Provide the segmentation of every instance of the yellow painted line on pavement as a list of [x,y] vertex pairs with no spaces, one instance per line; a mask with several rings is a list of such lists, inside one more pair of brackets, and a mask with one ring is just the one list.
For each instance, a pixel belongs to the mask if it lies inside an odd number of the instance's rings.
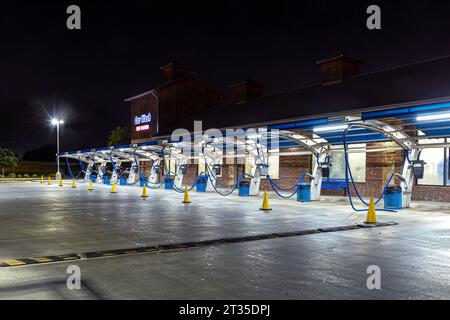
[[5,264],[6,264],[10,266],[14,266],[25,265],[26,263],[22,261],[13,259],[14,260],[6,260],[1,262]]

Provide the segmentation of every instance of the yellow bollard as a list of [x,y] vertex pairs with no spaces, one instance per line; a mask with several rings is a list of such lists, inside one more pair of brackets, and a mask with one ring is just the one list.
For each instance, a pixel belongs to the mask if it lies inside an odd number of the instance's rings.
[[371,197],[370,200],[369,208],[367,214],[367,215],[365,223],[369,223],[367,224],[373,223],[377,223],[375,206],[373,197]]
[[113,183],[111,193],[117,193],[117,187],[116,183]]
[[184,199],[183,202],[184,204],[188,204],[191,203],[189,193],[188,188],[186,187],[184,195]]
[[63,187],[63,181],[61,178],[59,181],[59,186],[62,187]]
[[141,197],[145,198],[149,196],[148,195],[146,184],[144,183],[142,191]]
[[90,181],[89,184],[89,188],[88,189],[89,191],[93,191],[94,189],[92,181]]
[[267,188],[264,192],[264,197],[263,201],[262,208],[259,209],[265,211],[273,210],[270,207],[269,202]]
[[41,178],[40,183],[43,184],[44,182],[44,176],[41,176]]
[[76,188],[76,183],[75,179],[73,179],[72,184],[71,188],[72,186],[72,188]]
[[51,185],[52,184],[50,175],[48,178],[48,183],[46,184]]

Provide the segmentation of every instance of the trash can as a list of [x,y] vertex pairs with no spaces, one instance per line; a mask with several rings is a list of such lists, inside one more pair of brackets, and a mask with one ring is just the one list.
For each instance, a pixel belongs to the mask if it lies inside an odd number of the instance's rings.
[[93,184],[94,183],[97,181],[97,176],[93,174],[90,176],[90,179]]
[[103,182],[105,185],[109,185],[110,183],[110,179],[106,177],[103,178]]
[[238,186],[238,196],[249,196],[250,186],[250,181],[249,181],[244,180],[240,182]]
[[387,209],[402,209],[402,188],[399,186],[391,186],[386,188],[386,191],[384,195],[384,208]]
[[167,177],[164,180],[165,190],[169,190],[173,189],[173,182],[171,178]]
[[204,175],[200,176],[199,177],[197,181],[196,188],[197,193],[198,192],[206,192],[207,182],[208,176]]
[[298,184],[297,189],[297,201],[300,202],[307,202],[311,201],[310,183],[303,183],[302,184]]
[[120,178],[120,180],[119,184],[122,185],[127,185],[127,179],[123,178]]

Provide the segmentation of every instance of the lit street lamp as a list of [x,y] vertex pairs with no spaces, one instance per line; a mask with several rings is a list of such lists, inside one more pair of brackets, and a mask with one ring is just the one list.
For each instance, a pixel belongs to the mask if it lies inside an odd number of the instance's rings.
[[[60,125],[64,124],[64,120],[53,118],[51,121],[52,125],[55,126],[56,126],[57,132],[57,154],[61,153],[60,152],[60,144],[59,129]],[[61,179],[60,166],[59,160],[59,156],[57,156],[57,169],[56,178],[57,180]]]

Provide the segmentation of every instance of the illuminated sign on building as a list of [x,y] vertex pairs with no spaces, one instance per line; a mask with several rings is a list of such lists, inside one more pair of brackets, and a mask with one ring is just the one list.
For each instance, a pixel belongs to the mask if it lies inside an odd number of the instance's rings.
[[149,98],[143,99],[138,99],[132,102],[131,111],[130,124],[131,122],[131,140],[137,140],[146,139],[156,135],[158,132],[158,104],[153,99]]
[[136,126],[136,130],[137,132],[149,130],[150,128],[150,127],[147,123],[147,125]]
[[152,116],[150,112],[147,114],[143,114],[140,116],[135,116],[134,121],[135,125],[137,125],[151,122],[152,118]]

